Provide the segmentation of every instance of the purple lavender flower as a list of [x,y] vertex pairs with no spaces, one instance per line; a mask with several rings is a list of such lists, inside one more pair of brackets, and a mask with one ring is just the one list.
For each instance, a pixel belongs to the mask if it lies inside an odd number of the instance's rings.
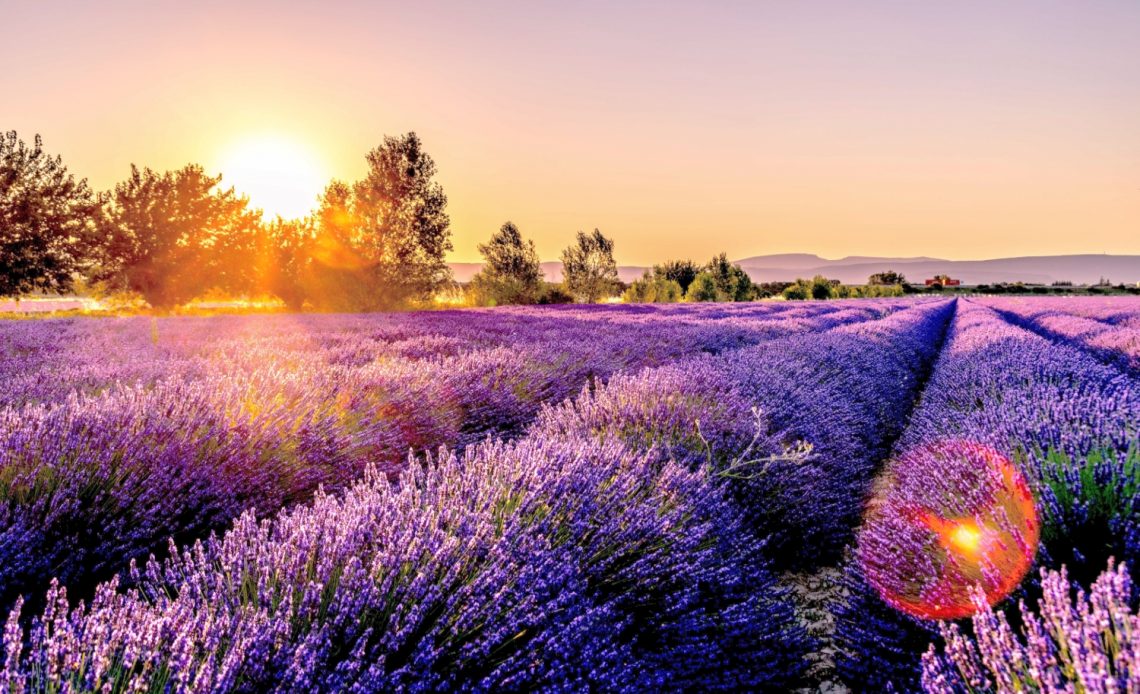
[[1035,612],[1022,601],[1019,606],[1021,628],[1015,631],[1004,613],[991,609],[983,595],[975,593],[978,614],[972,618],[973,637],[965,635],[955,623],[942,623],[941,632],[945,645],[941,652],[932,645],[922,659],[922,683],[925,690],[936,694],[1013,691],[1068,692],[1134,692],[1140,674],[1140,615],[1130,608],[1131,580],[1124,564],[1115,567],[1110,560],[1107,570],[1094,581],[1088,594],[1079,590],[1074,597],[1066,571],[1041,570],[1042,595]]

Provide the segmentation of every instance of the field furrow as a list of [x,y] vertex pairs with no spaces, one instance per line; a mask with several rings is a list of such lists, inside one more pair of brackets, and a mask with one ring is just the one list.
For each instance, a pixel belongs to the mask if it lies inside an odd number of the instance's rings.
[[[1133,380],[1079,348],[1054,342],[1009,322],[990,307],[961,301],[946,344],[918,406],[898,443],[887,474],[898,474],[931,447],[953,448],[984,446],[1007,459],[1025,476],[1036,498],[1042,525],[1038,565],[1059,568],[1063,563],[1076,583],[1087,586],[1113,556],[1140,567],[1140,523],[1136,498],[1140,421],[1140,393]],[[935,622],[911,618],[888,605],[863,581],[859,563],[851,561],[847,571],[849,596],[836,605],[840,648],[839,672],[854,690],[880,689],[889,683],[903,691],[918,690],[919,658],[935,635]],[[959,480],[930,478],[931,490]],[[958,474],[951,468],[934,469],[933,476]],[[1032,592],[1032,578],[1023,589]]]
[[1140,314],[1123,308],[1120,304],[1101,306],[1097,310],[1082,304],[1074,306],[1072,302],[1057,301],[1043,306],[1017,299],[988,299],[982,302],[1016,325],[1057,342],[1086,350],[1101,361],[1118,367],[1134,375],[1140,375]]

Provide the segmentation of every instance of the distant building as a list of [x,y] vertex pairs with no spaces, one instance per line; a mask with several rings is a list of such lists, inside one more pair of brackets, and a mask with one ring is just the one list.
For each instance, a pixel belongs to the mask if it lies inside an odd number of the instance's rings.
[[925,285],[929,287],[935,284],[939,284],[944,287],[949,286],[961,286],[961,280],[952,278],[947,275],[939,275],[925,280]]

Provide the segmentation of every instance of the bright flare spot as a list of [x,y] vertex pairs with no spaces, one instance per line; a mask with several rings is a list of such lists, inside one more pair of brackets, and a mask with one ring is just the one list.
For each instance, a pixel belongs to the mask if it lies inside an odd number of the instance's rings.
[[312,211],[327,182],[326,172],[315,155],[299,143],[284,137],[267,135],[244,139],[229,147],[220,159],[219,169],[223,176],[222,187],[233,186],[239,194],[249,195],[251,206],[262,209],[266,219],[279,215],[287,219],[303,217]]
[[973,554],[977,551],[981,534],[976,525],[968,522],[958,523],[954,529],[949,534],[948,540],[951,547],[964,554]]
[[980,587],[990,605],[1003,599],[1019,585],[1031,566],[1038,546],[1040,527],[1033,495],[1017,468],[993,448],[965,441],[945,441],[906,452],[887,467],[869,504],[860,533],[857,554],[866,579],[887,603],[920,619],[956,619],[972,615],[976,609],[970,591]]

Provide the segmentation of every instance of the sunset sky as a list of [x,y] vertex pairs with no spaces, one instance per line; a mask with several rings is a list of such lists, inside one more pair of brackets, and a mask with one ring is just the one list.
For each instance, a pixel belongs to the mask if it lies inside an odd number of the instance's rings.
[[0,2],[0,130],[15,129],[27,140],[41,132],[47,148],[100,189],[126,177],[131,162],[163,170],[198,161],[271,211],[303,213],[329,178],[355,179],[363,173],[365,152],[389,135],[416,130],[435,159],[451,206],[456,261],[478,260],[477,245],[509,218],[536,241],[543,259],[554,259],[578,229],[598,228],[615,239],[618,262],[638,265],[680,256],[704,259],[724,249],[733,258],[780,252],[973,258],[1081,252],[1140,253],[1140,1],[1100,2],[448,2]]

